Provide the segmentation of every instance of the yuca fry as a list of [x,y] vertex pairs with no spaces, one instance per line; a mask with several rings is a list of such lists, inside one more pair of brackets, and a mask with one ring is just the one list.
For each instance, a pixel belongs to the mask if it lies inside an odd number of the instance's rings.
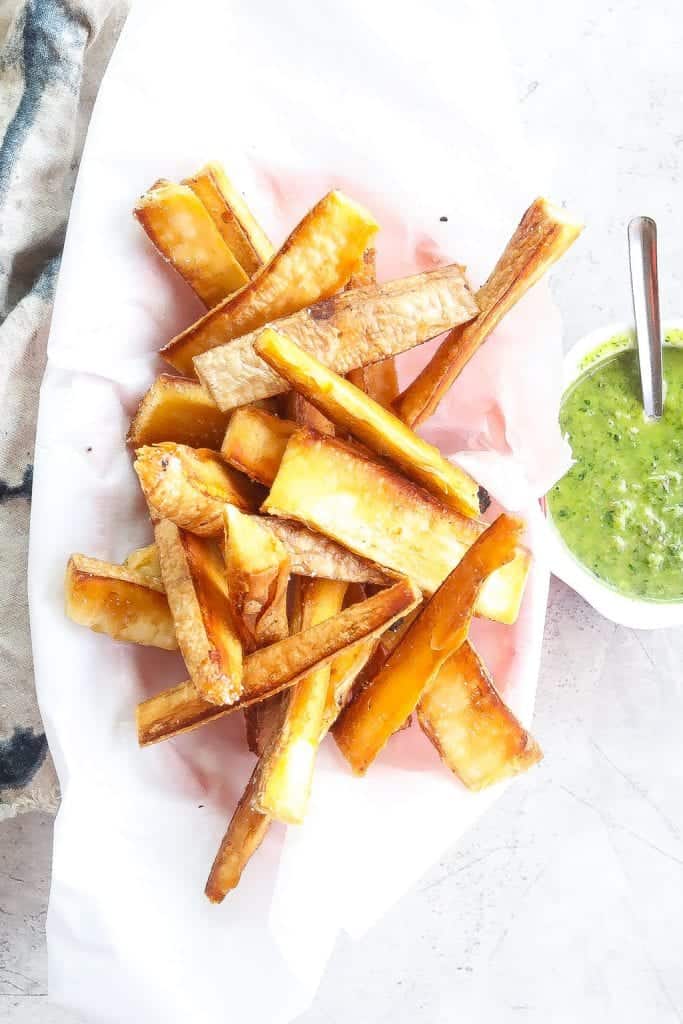
[[[334,295],[294,314],[272,320],[268,323],[340,374],[413,348],[451,328],[472,319],[479,312],[461,266],[454,264],[413,276]],[[265,324],[261,323],[250,331],[195,358],[194,367],[197,375],[219,407],[225,410],[285,392],[288,384],[255,353],[254,345]]]
[[356,773],[363,775],[394,732],[399,730],[415,709],[421,697],[445,661],[466,640],[477,597],[486,577],[513,558],[524,527],[519,519],[503,514],[476,541],[408,628],[383,668],[361,691],[343,711],[334,727],[336,742]]
[[205,894],[212,903],[220,903],[229,891],[236,887],[249,860],[261,844],[270,825],[270,817],[253,808],[252,803],[255,791],[258,772],[257,764],[234,812],[213,863],[205,888]]
[[163,587],[160,582],[154,581],[145,573],[75,553],[70,557],[67,567],[65,583],[66,614],[75,622],[117,640],[175,650],[177,646],[174,623]]
[[[395,360],[393,356],[381,361],[349,371],[347,379],[384,407],[389,408],[399,392]],[[376,281],[375,248],[369,248],[364,252],[362,262],[348,283],[345,289],[361,288],[372,284]]]
[[267,486],[272,484],[278,469],[288,441],[298,424],[289,420],[284,420],[265,411],[251,407],[237,409],[232,415],[221,448],[221,456],[229,463],[255,480]]
[[139,743],[144,746],[195,728],[224,715],[259,701],[289,687],[309,672],[325,664],[346,648],[381,634],[395,621],[409,613],[421,599],[419,592],[409,580],[402,579],[390,587],[365,600],[346,609],[327,621],[245,657],[240,700],[231,705],[215,705],[199,696],[190,681],[163,692],[139,705],[137,714]]
[[542,752],[535,740],[523,727],[500,697],[483,663],[470,643],[466,641],[442,666],[433,681],[422,695],[417,709],[420,726],[436,748],[447,767],[457,775],[468,789],[480,790],[503,779],[523,772],[541,760]]
[[232,621],[232,614],[222,561],[214,543],[181,530],[169,520],[161,520],[154,529],[167,598],[173,617],[178,644],[197,693],[215,706],[236,702],[242,693],[242,648]]
[[[291,689],[282,725],[262,758],[253,802],[256,809],[286,823],[297,824],[303,821],[309,801],[314,765],[322,729],[323,718],[330,681],[330,664],[314,669]],[[332,618],[340,612],[348,584],[326,580],[311,580],[306,583],[303,598],[302,629],[307,629]]]
[[[462,516],[392,469],[369,458],[358,449],[339,440],[301,430],[292,435],[273,485],[263,507],[268,513],[296,519],[383,567],[408,575],[427,595],[434,592],[485,528],[485,524]],[[477,614],[510,624],[517,618],[530,563],[529,552],[521,548],[513,561],[493,574],[485,583],[477,603]]]
[[199,171],[182,182],[192,189],[209,213],[224,241],[249,279],[274,255],[274,248],[264,232],[251,213],[243,197],[228,178],[222,165],[216,162],[210,162]]
[[218,449],[225,435],[230,415],[219,410],[207,392],[198,381],[161,374],[154,382],[142,399],[132,420],[127,438],[128,444],[135,448],[160,442],[174,442],[200,448]]
[[227,299],[165,346],[160,353],[169,363],[187,375],[194,375],[193,357],[256,329],[273,320],[290,315],[311,304],[332,295],[345,285],[367,245],[378,229],[378,225],[366,210],[338,190],[325,195],[303,219],[274,256],[239,293]]
[[[236,808],[214,860],[204,892],[211,902],[220,903],[227,893],[238,885],[245,866],[263,841],[272,818],[255,809],[253,804],[259,777],[259,765],[257,765]],[[320,736],[321,740],[337,717],[349,688],[364,665],[376,641],[372,639],[359,643],[335,656],[329,665],[330,683]],[[245,713],[254,712],[254,720],[249,723],[255,729],[250,738],[249,748],[260,756],[269,742],[268,730],[272,734],[281,727],[289,691],[282,691],[273,697],[246,708]]]
[[137,573],[144,577],[146,584],[155,589],[163,592],[163,585],[160,564],[156,544],[153,543],[142,548],[133,550],[126,558],[123,564],[124,568]]
[[224,241],[207,210],[192,190],[185,186],[163,180],[158,182],[139,199],[133,212],[161,256],[173,266],[207,307],[211,308],[248,283],[248,276]]
[[538,198],[527,210],[486,283],[477,292],[476,299],[481,312],[474,320],[451,331],[427,365],[393,404],[398,415],[410,427],[417,426],[434,413],[439,403],[467,363],[504,316],[566,251],[584,228],[565,211],[543,198]]
[[447,505],[468,516],[476,516],[487,508],[490,500],[486,491],[462,469],[446,460],[438,449],[421,438],[389,411],[295,344],[286,335],[267,327],[254,345],[257,353],[302,396],[335,424],[351,434],[373,451],[397,464],[406,475],[425,488]]
[[206,449],[195,449],[182,445],[165,442],[137,449],[134,466],[153,521],[169,519],[178,526],[200,536],[220,536],[223,531],[223,509],[228,502],[244,511],[255,511],[264,494],[246,477],[226,464],[218,454]]
[[283,639],[288,635],[287,604],[287,588],[290,572],[290,562],[283,543],[256,518],[244,515],[234,505],[224,505],[225,557],[228,592],[235,623],[239,629],[244,651],[248,652]]

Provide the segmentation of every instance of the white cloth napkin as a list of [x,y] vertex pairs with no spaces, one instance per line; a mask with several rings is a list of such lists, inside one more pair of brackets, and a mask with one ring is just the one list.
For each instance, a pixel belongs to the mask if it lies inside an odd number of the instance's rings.
[[[158,368],[155,350],[198,313],[186,289],[154,255],[129,213],[136,195],[159,176],[180,178],[210,157],[222,160],[277,243],[322,191],[337,184],[370,205],[384,227],[378,241],[381,274],[408,272],[432,258],[468,261],[475,281],[484,278],[540,184],[521,139],[501,41],[482,0],[423,4],[406,12],[398,5],[310,0],[295,5],[249,0],[233,4],[169,1],[134,8],[103,83],[90,128],[72,211],[49,344],[38,432],[29,583],[38,692],[64,796],[57,822],[48,933],[51,995],[97,1021],[171,1022],[246,1020],[253,1024],[288,1022],[309,1003],[339,928],[359,935],[480,815],[500,791],[469,795],[444,769],[418,728],[400,734],[363,782],[352,778],[330,742],[320,756],[310,817],[302,828],[274,828],[235,892],[219,908],[209,905],[201,892],[212,858],[251,767],[237,716],[149,750],[137,750],[133,711],[139,698],[185,678],[179,657],[115,644],[65,621],[61,593],[64,565],[72,550],[116,560],[149,537],[149,528],[123,440],[131,410]],[[533,707],[548,579],[537,535],[537,498],[562,465],[564,450],[555,421],[559,383],[559,321],[544,285],[528,296],[467,370],[431,430],[447,454],[474,447],[464,459],[500,499],[527,514],[536,558],[520,620],[513,629],[478,623],[476,638],[511,706],[528,722]]]
[[38,391],[45,366],[45,351],[52,299],[73,185],[89,116],[99,81],[120,28],[125,4],[111,0],[91,0],[85,3],[11,0],[0,4],[0,389],[2,416],[0,435],[0,562],[5,583],[0,594],[0,820],[28,810],[56,810],[57,783],[36,701],[32,670],[25,580]]

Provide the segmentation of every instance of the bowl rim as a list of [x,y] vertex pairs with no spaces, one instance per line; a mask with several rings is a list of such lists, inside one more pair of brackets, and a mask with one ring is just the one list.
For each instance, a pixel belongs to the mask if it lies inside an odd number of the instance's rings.
[[[549,503],[544,501],[547,531],[548,552],[551,572],[573,589],[603,616],[617,624],[637,629],[653,629],[683,625],[683,601],[661,602],[632,597],[622,594],[597,578],[577,559],[560,534],[550,512]],[[562,366],[562,397],[587,368],[584,364],[586,357],[617,335],[634,333],[633,322],[616,322],[593,330],[582,337],[565,353]],[[662,332],[683,329],[683,317],[673,317],[662,321]],[[595,361],[594,365],[631,346],[625,344],[623,348],[609,349]]]

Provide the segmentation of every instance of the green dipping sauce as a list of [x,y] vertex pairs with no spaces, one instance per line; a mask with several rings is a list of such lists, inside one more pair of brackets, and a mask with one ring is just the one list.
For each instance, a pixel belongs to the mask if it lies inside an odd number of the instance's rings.
[[647,421],[642,406],[637,355],[634,350],[622,351],[592,365],[565,394],[560,411],[560,425],[572,448],[575,464],[547,495],[553,521],[571,551],[595,576],[624,594],[657,601],[668,601],[683,598],[683,348],[666,346],[663,355],[665,387],[664,415],[660,421]]

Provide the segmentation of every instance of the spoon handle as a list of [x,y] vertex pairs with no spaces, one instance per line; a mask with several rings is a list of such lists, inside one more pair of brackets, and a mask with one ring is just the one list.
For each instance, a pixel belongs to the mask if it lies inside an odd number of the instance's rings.
[[655,221],[648,217],[638,217],[631,220],[628,226],[629,258],[635,324],[640,370],[643,403],[646,415],[650,418],[661,419],[663,408],[662,348],[659,299],[657,253],[657,229]]

